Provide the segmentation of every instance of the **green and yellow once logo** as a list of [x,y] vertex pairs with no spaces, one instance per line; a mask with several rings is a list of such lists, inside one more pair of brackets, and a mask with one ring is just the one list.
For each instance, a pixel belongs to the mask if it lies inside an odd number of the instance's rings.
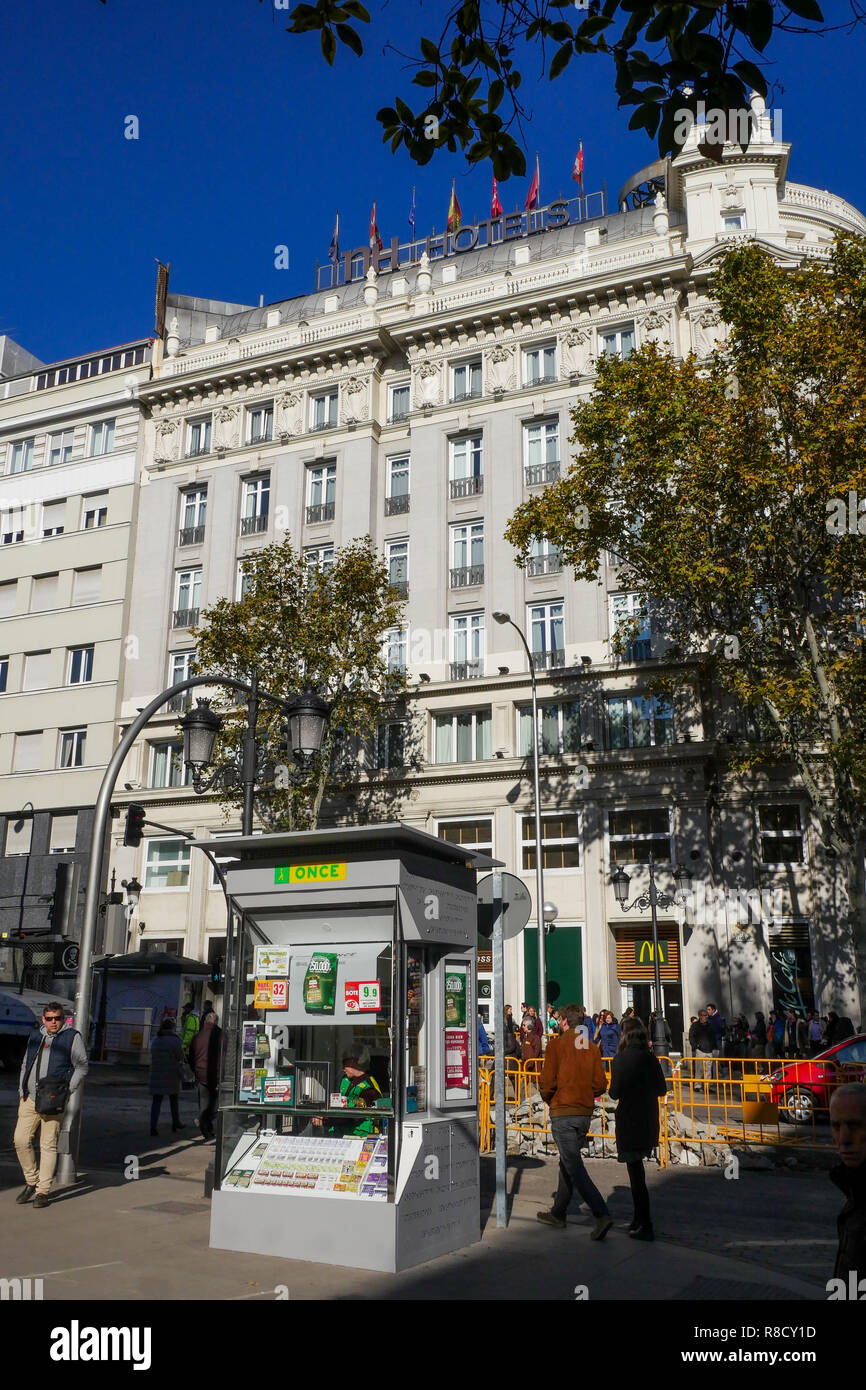
[[330,863],[312,864],[275,867],[275,884],[314,884],[337,881],[346,879],[347,863]]

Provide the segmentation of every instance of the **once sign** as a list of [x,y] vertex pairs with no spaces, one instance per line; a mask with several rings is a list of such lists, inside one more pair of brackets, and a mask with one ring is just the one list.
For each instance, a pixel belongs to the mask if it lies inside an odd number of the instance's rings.
[[343,863],[334,863],[299,865],[276,867],[274,871],[275,876],[274,882],[278,884],[288,884],[329,882],[339,880],[345,880],[346,876],[347,864]]

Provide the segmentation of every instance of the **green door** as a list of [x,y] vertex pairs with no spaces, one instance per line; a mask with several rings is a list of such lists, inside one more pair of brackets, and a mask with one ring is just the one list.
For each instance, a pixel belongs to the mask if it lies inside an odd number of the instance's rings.
[[[557,926],[555,930],[546,934],[546,969],[548,1002],[560,1007],[570,1003],[583,1003],[581,927],[577,926]],[[536,928],[526,928],[524,932],[524,997],[528,1003],[537,1005],[538,993],[538,945]],[[516,1012],[520,1001],[516,1000],[513,1006]]]

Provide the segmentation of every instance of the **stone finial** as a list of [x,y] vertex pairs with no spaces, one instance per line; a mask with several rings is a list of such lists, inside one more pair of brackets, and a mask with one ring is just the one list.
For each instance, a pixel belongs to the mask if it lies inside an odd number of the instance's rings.
[[377,273],[375,267],[371,264],[366,275],[366,283],[364,289],[364,299],[365,303],[369,308],[376,304],[378,297]]
[[432,271],[430,267],[430,257],[425,249],[420,259],[416,280],[416,291],[421,294],[429,293],[432,285]]
[[653,216],[653,224],[656,235],[662,237],[668,234],[670,222],[666,199],[664,191],[659,190],[654,201],[655,210]]
[[173,316],[170,322],[169,328],[169,332],[166,339],[166,352],[168,356],[172,357],[177,355],[179,350],[180,342],[178,331],[178,320],[177,316]]

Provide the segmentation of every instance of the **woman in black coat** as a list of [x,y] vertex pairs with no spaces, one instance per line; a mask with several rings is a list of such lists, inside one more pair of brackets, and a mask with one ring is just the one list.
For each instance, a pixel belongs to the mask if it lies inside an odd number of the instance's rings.
[[635,1212],[628,1233],[632,1238],[649,1241],[654,1239],[643,1161],[659,1143],[659,1118],[658,1099],[666,1094],[667,1085],[660,1063],[650,1050],[648,1034],[639,1020],[626,1020],[618,1053],[612,1063],[609,1096],[618,1101],[615,1117],[615,1127],[618,1162],[626,1162]]

